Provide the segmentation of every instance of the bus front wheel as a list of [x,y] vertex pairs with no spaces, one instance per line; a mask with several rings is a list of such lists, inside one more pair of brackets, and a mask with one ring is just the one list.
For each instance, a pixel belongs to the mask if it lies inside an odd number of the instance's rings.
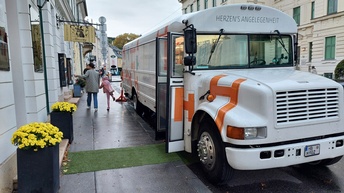
[[221,138],[218,133],[218,129],[213,121],[208,119],[199,124],[201,125],[200,132],[198,138],[197,150],[198,156],[201,162],[203,170],[204,170],[209,181],[215,184],[223,184],[229,181],[233,175],[234,169],[229,165],[227,161],[224,147]]

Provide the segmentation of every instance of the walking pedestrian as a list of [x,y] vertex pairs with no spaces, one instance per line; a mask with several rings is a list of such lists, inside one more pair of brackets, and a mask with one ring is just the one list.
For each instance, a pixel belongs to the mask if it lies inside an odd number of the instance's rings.
[[99,73],[95,70],[95,66],[93,63],[89,63],[89,68],[84,75],[75,75],[75,77],[81,77],[86,79],[86,84],[85,89],[87,93],[87,109],[90,109],[92,100],[92,96],[93,97],[94,105],[94,110],[97,111],[98,109],[98,102],[97,95],[99,91]]
[[315,66],[312,66],[311,69],[311,73],[316,74],[317,74],[317,71]]
[[107,101],[107,111],[109,111],[110,107],[110,95],[112,98],[114,102],[115,98],[113,94],[114,94],[114,89],[113,89],[109,80],[108,76],[104,76],[102,79],[102,82],[100,86],[99,85],[100,90],[102,88],[104,93],[106,93]]
[[89,70],[90,67],[89,64],[86,64],[86,66],[84,70],[83,69],[83,74],[86,74],[87,70]]
[[102,67],[99,72],[100,76],[103,78],[106,74],[106,66],[105,65],[103,66]]

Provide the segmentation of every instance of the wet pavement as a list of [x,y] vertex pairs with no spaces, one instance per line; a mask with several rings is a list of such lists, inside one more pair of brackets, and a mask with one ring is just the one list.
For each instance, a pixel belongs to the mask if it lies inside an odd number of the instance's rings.
[[[344,192],[344,158],[341,161],[331,166],[314,168],[314,167],[295,166],[263,170],[251,171],[235,171],[233,179],[224,185],[220,186],[214,186],[207,181],[199,163],[192,164],[187,166],[181,161],[167,163],[101,171],[84,173],[69,175],[62,175],[60,181],[60,193],[129,193],[133,192],[156,193],[207,193],[211,192],[216,193],[258,193],[256,192],[302,193],[306,192],[313,193],[327,193]],[[69,149],[70,152],[111,148],[116,148],[137,146],[158,143],[163,143],[163,141],[156,141],[154,132],[150,126],[140,117],[135,112],[130,101],[126,102],[117,102],[111,101],[111,108],[109,112],[106,111],[106,96],[101,91],[98,95],[99,103],[99,108],[98,112],[86,109],[86,95],[84,94],[80,99],[78,105],[78,110],[73,114],[74,128],[74,140]],[[116,99],[120,96],[119,82],[111,82],[116,91]]]
[[[152,193],[156,192],[173,193],[202,193],[211,192],[193,172],[181,161],[162,164],[148,165],[136,167],[116,169],[68,175],[62,175],[60,179],[60,188],[59,193],[115,193],[140,192],[147,192]],[[78,109],[73,115],[74,140],[70,146],[69,152],[73,152],[89,150],[95,150],[112,148],[130,147],[164,142],[160,141],[156,141],[154,132],[150,126],[140,117],[136,113],[129,102],[119,102],[111,101],[110,111],[106,111],[106,95],[100,91],[98,95],[99,107],[96,113],[93,108],[86,110],[86,93],[81,97],[78,104]],[[117,99],[120,95],[119,82],[111,82],[117,92],[115,94]]]

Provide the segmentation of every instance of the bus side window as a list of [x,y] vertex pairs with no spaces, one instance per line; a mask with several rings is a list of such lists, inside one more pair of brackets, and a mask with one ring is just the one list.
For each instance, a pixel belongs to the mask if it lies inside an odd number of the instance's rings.
[[173,72],[173,76],[176,77],[182,77],[183,75],[183,68],[184,50],[184,37],[182,36],[178,37],[177,36],[174,40],[174,57]]

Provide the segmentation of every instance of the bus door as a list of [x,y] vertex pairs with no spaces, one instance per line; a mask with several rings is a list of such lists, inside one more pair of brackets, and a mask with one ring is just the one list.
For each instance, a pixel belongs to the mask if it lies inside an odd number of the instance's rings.
[[167,88],[167,102],[166,115],[167,119],[166,142],[166,148],[167,152],[175,152],[184,150],[184,128],[183,121],[184,117],[183,113],[184,91],[183,66],[184,50],[184,39],[183,34],[168,33],[167,42],[167,47],[170,49],[167,49]]
[[166,112],[167,106],[167,38],[165,37],[159,37],[157,38],[156,39],[156,136],[163,132],[165,132],[167,127],[167,115],[166,117],[167,110]]

